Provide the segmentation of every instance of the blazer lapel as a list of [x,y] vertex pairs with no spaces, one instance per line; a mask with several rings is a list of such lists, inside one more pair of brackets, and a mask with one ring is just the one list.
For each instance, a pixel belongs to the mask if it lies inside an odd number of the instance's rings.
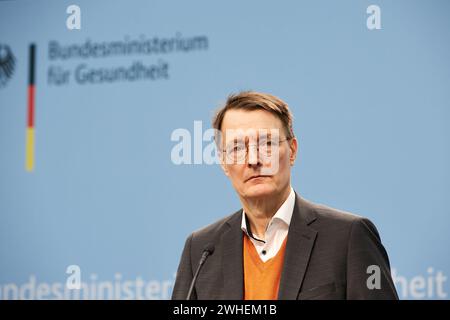
[[296,194],[296,200],[287,238],[285,257],[280,283],[278,298],[280,300],[295,300],[299,294],[317,234],[317,231],[308,225],[316,219],[314,212],[308,207],[307,203]]
[[223,243],[222,259],[223,267],[223,271],[224,291],[222,297],[223,299],[236,300],[242,300],[243,298],[243,232],[240,227],[242,213],[242,209],[227,222],[229,228],[223,235],[222,239]]

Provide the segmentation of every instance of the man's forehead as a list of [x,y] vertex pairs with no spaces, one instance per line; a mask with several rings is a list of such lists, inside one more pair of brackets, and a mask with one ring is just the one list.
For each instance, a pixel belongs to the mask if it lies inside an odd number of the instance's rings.
[[227,141],[239,139],[248,139],[264,137],[280,137],[281,129],[277,127],[271,127],[269,128],[230,128],[223,131],[223,135],[225,136],[225,140]]
[[248,110],[235,109],[229,110],[225,113],[221,126],[222,130],[233,129],[264,129],[277,128],[281,129],[283,126],[282,121],[275,115],[265,110]]

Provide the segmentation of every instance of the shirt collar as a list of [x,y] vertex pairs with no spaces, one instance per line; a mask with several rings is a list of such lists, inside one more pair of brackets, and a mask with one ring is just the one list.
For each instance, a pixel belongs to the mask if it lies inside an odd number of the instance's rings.
[[[267,226],[270,226],[273,221],[277,220],[282,222],[289,227],[292,217],[294,207],[295,203],[295,192],[291,186],[289,196],[277,211]],[[251,232],[246,216],[244,209],[242,212],[241,229],[248,235],[256,240],[262,241],[262,240],[254,238]]]

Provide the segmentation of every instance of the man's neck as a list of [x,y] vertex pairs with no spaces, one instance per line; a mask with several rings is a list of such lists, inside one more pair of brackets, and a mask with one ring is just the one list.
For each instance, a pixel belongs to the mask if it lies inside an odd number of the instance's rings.
[[250,227],[254,235],[260,239],[264,239],[265,232],[267,228],[268,224],[272,218],[288,197],[292,188],[289,184],[288,187],[284,190],[278,194],[269,197],[244,199],[244,198],[241,199],[241,203],[249,221]]

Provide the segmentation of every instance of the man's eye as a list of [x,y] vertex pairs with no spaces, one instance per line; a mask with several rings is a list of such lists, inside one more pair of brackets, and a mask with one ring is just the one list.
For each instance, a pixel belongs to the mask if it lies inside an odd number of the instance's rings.
[[243,149],[241,145],[233,145],[235,146],[231,146],[228,150],[231,152],[237,152]]

